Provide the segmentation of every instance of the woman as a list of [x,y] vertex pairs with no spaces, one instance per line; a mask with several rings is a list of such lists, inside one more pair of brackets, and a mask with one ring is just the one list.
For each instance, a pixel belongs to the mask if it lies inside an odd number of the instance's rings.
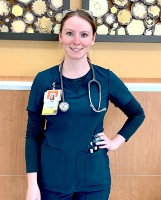
[[[89,48],[95,43],[96,29],[95,23],[89,13],[81,10],[69,11],[64,17],[61,24],[59,40],[64,50],[64,59],[61,65],[53,67],[37,74],[34,80],[31,90],[27,109],[28,113],[28,121],[26,137],[26,163],[28,182],[27,200],[100,200],[107,200],[109,196],[111,182],[108,156],[107,152],[118,148],[131,137],[144,120],[144,113],[141,106],[128,90],[120,79],[111,71],[90,63],[88,56]],[[128,118],[124,125],[114,138],[110,139],[104,134],[103,121],[110,100],[113,103],[123,111]],[[48,94],[52,91],[56,92],[58,98],[54,98],[55,104],[48,99]]]

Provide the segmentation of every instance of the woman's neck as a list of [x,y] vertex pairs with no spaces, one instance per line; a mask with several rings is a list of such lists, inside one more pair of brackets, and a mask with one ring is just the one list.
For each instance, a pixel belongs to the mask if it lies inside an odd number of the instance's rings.
[[90,70],[90,66],[87,60],[88,59],[75,60],[65,59],[63,64],[63,68],[62,72],[63,76],[67,77],[68,78],[78,78],[84,75]]

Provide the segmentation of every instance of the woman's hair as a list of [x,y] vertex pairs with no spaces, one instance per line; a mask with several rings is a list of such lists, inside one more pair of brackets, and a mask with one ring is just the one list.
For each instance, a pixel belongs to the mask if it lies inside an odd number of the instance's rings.
[[93,36],[96,32],[96,30],[97,28],[93,18],[89,13],[89,12],[84,10],[76,9],[76,10],[67,12],[63,18],[61,22],[60,30],[60,34],[61,33],[65,22],[70,18],[74,16],[77,16],[87,21],[92,26],[93,34]]

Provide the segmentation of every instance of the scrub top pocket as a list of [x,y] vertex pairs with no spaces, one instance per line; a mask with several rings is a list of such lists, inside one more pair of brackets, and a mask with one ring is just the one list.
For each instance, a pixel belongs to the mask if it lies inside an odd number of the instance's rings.
[[104,150],[99,150],[99,151],[92,153],[79,152],[77,155],[76,177],[76,185],[78,188],[80,187],[104,184],[105,183],[110,181],[110,180],[109,159],[107,155]]
[[45,144],[43,144],[41,149],[41,153],[40,172],[40,184],[41,184],[46,188],[50,189],[57,188],[63,188],[65,187],[66,177],[66,160],[67,156],[65,151],[58,150],[48,146]]

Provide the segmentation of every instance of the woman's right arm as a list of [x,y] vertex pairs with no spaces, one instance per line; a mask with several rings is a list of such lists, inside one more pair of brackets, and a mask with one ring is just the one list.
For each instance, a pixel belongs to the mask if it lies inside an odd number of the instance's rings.
[[28,184],[28,188],[27,193],[26,200],[40,200],[40,192],[37,181],[37,176],[39,159],[40,151],[40,146],[41,144],[44,131],[45,119],[42,115],[35,112],[29,111],[28,112],[28,118],[26,134],[26,145],[25,149],[26,165],[27,176]]

